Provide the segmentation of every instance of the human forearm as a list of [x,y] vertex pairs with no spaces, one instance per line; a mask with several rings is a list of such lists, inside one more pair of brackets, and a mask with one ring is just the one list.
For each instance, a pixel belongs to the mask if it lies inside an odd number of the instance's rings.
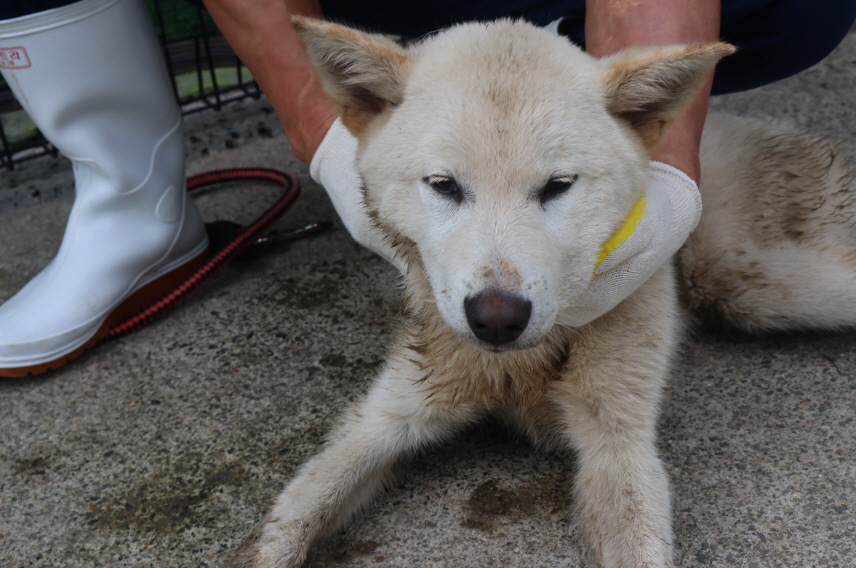
[[305,162],[309,162],[337,114],[335,107],[324,92],[308,61],[290,21],[291,15],[304,15],[320,18],[322,14],[317,0],[203,0],[219,28],[265,93],[282,123],[295,155]]
[[[597,57],[606,56],[633,46],[664,45],[718,40],[719,35],[721,0],[587,0],[586,15],[586,44],[588,52]],[[705,118],[712,76],[693,101],[674,122],[662,143],[651,151],[652,159],[664,162],[683,171],[697,182],[700,176],[698,150]]]

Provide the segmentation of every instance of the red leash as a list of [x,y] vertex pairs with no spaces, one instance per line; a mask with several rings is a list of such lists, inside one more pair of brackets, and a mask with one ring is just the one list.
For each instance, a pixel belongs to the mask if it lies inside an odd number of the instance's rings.
[[[175,307],[183,300],[229,262],[242,254],[254,243],[286,212],[293,206],[300,192],[299,184],[293,175],[284,171],[266,168],[242,167],[215,170],[192,176],[187,179],[187,191],[191,191],[217,183],[244,180],[254,180],[271,181],[284,187],[284,193],[277,202],[248,227],[243,227],[227,222],[217,222],[227,224],[232,233],[231,239],[222,246],[213,251],[213,255],[183,282],[151,305],[119,323],[113,325],[105,335],[99,339],[98,346],[136,331],[160,317]],[[208,225],[209,235],[213,226]]]

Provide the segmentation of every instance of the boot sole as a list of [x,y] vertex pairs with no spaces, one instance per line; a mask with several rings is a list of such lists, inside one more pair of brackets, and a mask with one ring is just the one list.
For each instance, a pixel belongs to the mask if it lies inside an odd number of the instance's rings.
[[186,263],[150,282],[134,292],[119,304],[107,317],[95,333],[81,346],[51,361],[25,367],[0,368],[0,377],[5,378],[23,377],[41,374],[51,370],[57,369],[79,357],[84,353],[96,346],[101,339],[109,334],[112,327],[147,308],[173,290],[188,279],[202,266],[208,261],[211,256],[210,249],[206,250]]

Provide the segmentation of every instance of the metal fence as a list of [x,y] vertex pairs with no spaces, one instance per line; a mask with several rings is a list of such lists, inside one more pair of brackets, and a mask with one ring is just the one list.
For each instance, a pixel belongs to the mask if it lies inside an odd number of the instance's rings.
[[[166,64],[171,75],[176,96],[185,115],[207,109],[219,110],[225,102],[251,97],[256,98],[261,95],[259,88],[222,36],[205,10],[188,2],[169,0],[147,0],[164,53]],[[0,78],[0,166],[11,170],[21,162],[49,154],[56,155],[56,151],[38,131],[23,111],[6,84]]]

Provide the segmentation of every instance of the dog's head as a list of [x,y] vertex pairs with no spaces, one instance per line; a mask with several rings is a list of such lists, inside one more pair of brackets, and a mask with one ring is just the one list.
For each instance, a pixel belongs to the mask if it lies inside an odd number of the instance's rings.
[[601,60],[588,56],[565,39],[525,23],[505,21],[455,26],[405,49],[386,38],[315,20],[295,18],[294,23],[310,58],[345,125],[360,141],[358,166],[364,180],[365,201],[375,220],[409,265],[425,271],[442,318],[456,332],[481,347],[493,350],[520,349],[537,345],[556,322],[557,312],[573,303],[590,282],[601,245],[621,226],[647,182],[647,150],[657,144],[678,112],[688,102],[714,63],[730,49],[723,43],[636,49]]

